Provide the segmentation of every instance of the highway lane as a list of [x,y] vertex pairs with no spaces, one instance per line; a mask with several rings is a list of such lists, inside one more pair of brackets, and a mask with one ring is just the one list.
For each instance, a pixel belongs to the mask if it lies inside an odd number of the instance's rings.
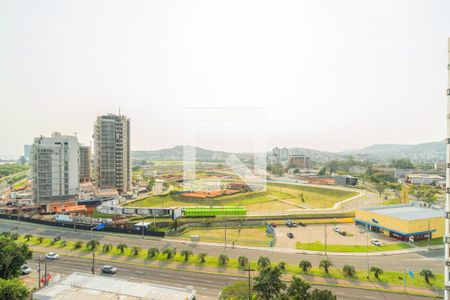
[[[325,256],[321,254],[302,254],[296,253],[274,252],[270,247],[265,250],[236,248],[232,249],[228,247],[198,244],[180,241],[174,242],[163,239],[147,238],[143,239],[138,236],[98,232],[94,232],[95,238],[102,243],[110,243],[115,245],[119,243],[124,243],[130,246],[136,245],[144,249],[152,247],[164,248],[165,247],[176,247],[178,251],[185,249],[189,249],[196,253],[204,252],[211,256],[217,256],[223,253],[227,253],[230,257],[235,258],[241,255],[245,255],[251,260],[256,260],[262,255],[268,256],[272,261],[276,262],[283,261],[292,264],[298,264],[299,261],[305,259],[310,260],[313,265],[317,265]],[[407,268],[416,272],[426,267],[437,273],[443,272],[443,249],[440,250],[424,251],[417,253],[390,255],[384,255],[370,256],[369,261],[370,265],[378,266],[385,270],[402,272]],[[46,236],[62,236],[63,239],[78,240],[89,240],[91,236],[89,231],[39,225],[30,223],[22,222],[0,220],[0,231],[7,231]],[[367,257],[364,255],[353,255],[350,253],[347,255],[337,255],[329,254],[328,256],[333,262],[336,267],[340,268],[346,264],[351,264],[357,269],[367,269]]]
[[[132,281],[143,282],[150,282],[158,284],[180,287],[184,287],[192,285],[199,295],[198,299],[216,299],[221,289],[227,285],[237,281],[246,280],[246,278],[242,277],[200,273],[177,270],[162,269],[145,266],[134,265],[122,263],[113,263],[118,269],[117,275],[102,275],[105,276],[114,276]],[[351,300],[362,299],[372,300],[377,299],[402,300],[406,299],[415,300],[431,299],[427,297],[415,296],[357,289],[346,288],[327,286],[319,286],[313,285],[313,288],[328,289],[332,291],[336,295],[339,300]],[[91,267],[91,261],[88,259],[62,256],[59,260],[48,262],[48,272],[54,275],[59,274],[63,277],[75,272],[79,272],[90,273]],[[39,254],[35,254],[32,261],[28,264],[35,270],[37,269]],[[96,260],[96,274],[101,274],[100,269],[103,262]]]

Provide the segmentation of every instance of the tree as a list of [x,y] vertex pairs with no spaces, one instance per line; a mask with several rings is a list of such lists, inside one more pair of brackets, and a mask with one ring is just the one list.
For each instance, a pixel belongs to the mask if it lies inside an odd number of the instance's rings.
[[206,260],[207,253],[201,253],[199,254],[198,255],[198,259],[200,263],[204,263]]
[[427,284],[430,284],[429,280],[433,278],[435,278],[435,276],[431,270],[427,269],[422,269],[419,274],[423,277]]
[[319,171],[317,175],[320,176],[324,176],[326,173],[326,168],[324,167],[322,167]]
[[27,244],[23,243],[18,243],[10,239],[6,238],[0,238],[0,278],[8,280],[9,279],[19,276],[21,272],[21,266],[25,264],[27,260],[32,258],[32,253],[29,248]]
[[162,255],[166,255],[166,258],[169,259],[173,258],[176,254],[176,252],[174,248],[172,248],[168,247],[170,248],[165,248],[162,253],[164,254]]
[[82,241],[78,241],[74,243],[74,249],[78,249],[82,248],[82,247],[84,244],[84,242]]
[[153,258],[157,256],[159,253],[159,249],[155,247],[151,247],[153,248],[149,248],[147,253],[147,257],[149,258]]
[[414,166],[409,159],[393,159],[390,164],[392,168],[401,169],[414,169]]
[[248,283],[245,281],[238,281],[236,282],[231,284],[227,286],[221,291],[220,295],[219,300],[248,300]]
[[379,197],[381,197],[382,193],[385,191],[386,187],[385,183],[383,182],[379,183],[378,182],[375,186],[375,190],[379,193]]
[[228,263],[229,259],[229,257],[228,256],[224,254],[220,254],[218,258],[218,263],[221,265],[226,265]]
[[284,261],[280,262],[279,262],[277,266],[278,266],[279,269],[283,271],[286,270],[286,266],[287,266],[286,262],[282,262]]
[[347,264],[343,266],[343,272],[345,276],[349,277],[353,277],[357,274],[356,273],[354,266],[348,265]]
[[1,279],[0,279],[0,299],[17,300],[24,300],[29,299],[30,292],[28,288],[18,279],[5,280]]
[[437,200],[435,196],[437,192],[435,189],[430,187],[426,185],[415,185],[413,189],[412,194],[416,197],[417,201],[423,201],[429,203],[433,203]]
[[27,234],[23,237],[25,238],[28,243],[30,240],[33,236],[34,235],[28,234]]
[[312,268],[312,266],[310,262],[311,261],[306,260],[302,260],[301,262],[300,260],[299,267],[302,271],[306,273],[307,272]]
[[61,247],[63,248],[67,246],[67,242],[65,240],[61,240],[60,244],[60,248]]
[[286,289],[286,285],[281,279],[281,271],[276,267],[274,268],[269,267],[261,269],[259,276],[255,277],[255,283],[253,289],[257,295],[257,299],[261,299],[266,300],[275,299],[282,294],[282,292]]
[[328,259],[324,259],[322,260],[321,260],[319,264],[319,268],[324,269],[325,273],[329,274],[329,268],[333,266],[332,262]]
[[42,244],[44,239],[43,237],[38,237],[37,240],[39,244]]
[[314,289],[311,293],[310,298],[307,300],[335,300],[337,299],[336,296],[331,293],[331,291],[327,290],[322,290]]
[[261,269],[259,270],[269,267],[271,267],[271,263],[269,258],[265,256],[260,256],[257,263],[258,267],[258,269]]
[[102,248],[102,252],[107,253],[111,251],[113,247],[113,245],[111,244],[103,244]]
[[383,270],[381,268],[374,266],[373,266],[370,268],[370,272],[373,272],[376,279],[379,279],[379,275],[382,274],[383,274]]
[[12,233],[10,237],[11,239],[12,240],[18,240],[18,239],[20,235],[17,233],[13,233],[13,235]]
[[90,240],[86,243],[86,247],[92,251],[97,248],[100,244],[97,240]]
[[239,256],[238,259],[238,265],[241,267],[245,267],[248,263],[248,258],[245,256]]
[[12,234],[8,231],[4,231],[6,232],[2,232],[0,235],[2,237],[9,238],[11,235]]
[[304,300],[309,299],[309,295],[310,296],[308,291],[311,287],[311,285],[307,282],[295,276],[293,276],[291,283],[287,290],[287,297],[288,295],[290,300]]
[[191,255],[193,255],[193,252],[190,250],[183,250],[182,249],[181,254],[184,258],[184,262],[188,262]]
[[137,246],[133,246],[131,249],[131,252],[133,256],[135,256],[139,255],[139,254],[141,250],[141,248]]
[[122,254],[124,253],[125,249],[129,248],[128,247],[126,244],[121,243],[120,245],[119,243],[116,247],[120,252]]

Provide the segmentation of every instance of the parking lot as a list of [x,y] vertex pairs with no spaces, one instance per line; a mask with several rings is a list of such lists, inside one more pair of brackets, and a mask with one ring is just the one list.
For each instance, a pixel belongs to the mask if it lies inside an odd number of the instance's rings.
[[[321,243],[325,244],[325,227],[327,234],[327,244],[346,245],[366,245],[367,241],[367,236],[364,229],[356,226],[352,223],[334,224],[312,224],[305,227],[299,226],[295,228],[290,228],[285,225],[279,225],[276,229],[277,235],[276,233],[277,238],[276,247],[295,248],[296,242],[298,241],[304,243],[311,243],[319,241]],[[388,244],[397,243],[400,241],[387,237],[381,233],[369,232],[369,243],[371,239],[378,239],[383,244]],[[348,235],[344,236],[332,230],[335,225],[347,233]],[[292,233],[294,237],[292,239],[286,236],[288,233]]]

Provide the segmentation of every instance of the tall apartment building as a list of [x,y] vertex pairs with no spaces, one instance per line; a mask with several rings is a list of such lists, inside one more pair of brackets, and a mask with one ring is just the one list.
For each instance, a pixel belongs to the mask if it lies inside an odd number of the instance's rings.
[[290,166],[294,166],[301,169],[310,169],[311,167],[311,161],[309,156],[296,154],[291,154],[293,155],[289,155],[288,161],[288,165]]
[[92,159],[91,152],[91,148],[90,146],[86,146],[80,145],[79,154],[80,152],[80,162],[79,167],[80,165],[80,172],[79,170],[80,176],[80,182],[84,182],[92,180],[91,179],[91,157]]
[[120,115],[109,114],[107,115],[98,116],[95,123],[94,136],[96,184],[101,188],[115,188],[121,193],[125,193],[131,190],[131,171],[130,148],[130,121],[126,116]]
[[33,201],[40,203],[58,202],[76,199],[79,189],[79,145],[76,136],[65,136],[56,132],[50,137],[43,136],[35,138],[31,151],[30,157],[31,161],[31,176],[33,184],[32,197]]

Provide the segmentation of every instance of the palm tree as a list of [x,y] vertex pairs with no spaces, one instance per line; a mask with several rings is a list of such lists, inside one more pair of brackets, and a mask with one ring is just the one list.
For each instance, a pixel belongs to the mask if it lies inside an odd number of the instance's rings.
[[90,240],[86,243],[86,247],[90,249],[91,251],[98,247],[101,244],[96,240]]
[[184,262],[188,262],[190,256],[194,254],[193,253],[191,250],[183,250],[182,249],[181,254],[184,258]]
[[77,241],[76,243],[75,241],[74,248],[74,249],[78,249],[82,248],[82,247],[84,243],[83,241]]
[[264,256],[260,256],[257,263],[259,270],[264,269],[271,266],[271,263],[269,258]]
[[176,254],[176,250],[173,248],[165,248],[163,251],[163,255],[166,255],[166,258],[169,259],[173,258]]
[[287,266],[286,262],[282,262],[284,261],[278,263],[278,268],[283,271],[284,270],[286,270],[286,266]]
[[370,268],[370,272],[373,272],[376,279],[379,279],[379,275],[382,274],[383,274],[383,270],[381,268],[374,266],[373,266]]
[[228,263],[229,259],[229,257],[228,256],[224,254],[220,254],[218,258],[218,261],[220,265],[226,265]]
[[245,267],[247,265],[249,261],[247,257],[245,256],[239,256],[238,261],[239,266],[241,267]]
[[135,256],[139,255],[139,254],[141,250],[141,248],[137,246],[133,246],[131,249],[131,252],[133,256]]
[[106,253],[112,250],[113,246],[112,244],[103,244],[102,248],[102,252]]
[[353,277],[357,274],[356,273],[354,266],[348,265],[344,265],[343,268],[343,272],[345,276],[349,277]]
[[333,265],[331,261],[327,259],[324,259],[320,261],[319,268],[320,268],[324,269],[325,273],[329,274],[329,268]]
[[155,247],[151,247],[153,248],[149,248],[147,252],[147,256],[148,258],[152,258],[156,257],[159,253],[159,249]]
[[42,244],[44,239],[43,237],[38,237],[37,240],[39,244]]
[[206,260],[207,253],[201,253],[199,254],[198,255],[198,259],[200,263],[204,263]]
[[34,235],[28,234],[27,234],[23,237],[25,238],[28,243],[30,240],[33,236]]
[[62,248],[67,246],[67,242],[64,240],[63,239],[60,243],[60,247],[62,247]]
[[301,262],[300,260],[299,266],[302,271],[306,273],[307,272],[312,268],[311,262],[307,260],[302,260]]
[[430,284],[429,280],[432,278],[435,278],[435,276],[431,270],[427,269],[422,269],[420,272],[420,276],[422,276],[425,280],[427,284]]
[[123,244],[118,244],[116,247],[120,252],[122,255],[127,247],[128,249],[128,246],[127,245],[122,243]]
[[19,234],[17,233],[13,233],[13,235],[12,233],[10,237],[11,239],[12,240],[17,240],[19,238]]

